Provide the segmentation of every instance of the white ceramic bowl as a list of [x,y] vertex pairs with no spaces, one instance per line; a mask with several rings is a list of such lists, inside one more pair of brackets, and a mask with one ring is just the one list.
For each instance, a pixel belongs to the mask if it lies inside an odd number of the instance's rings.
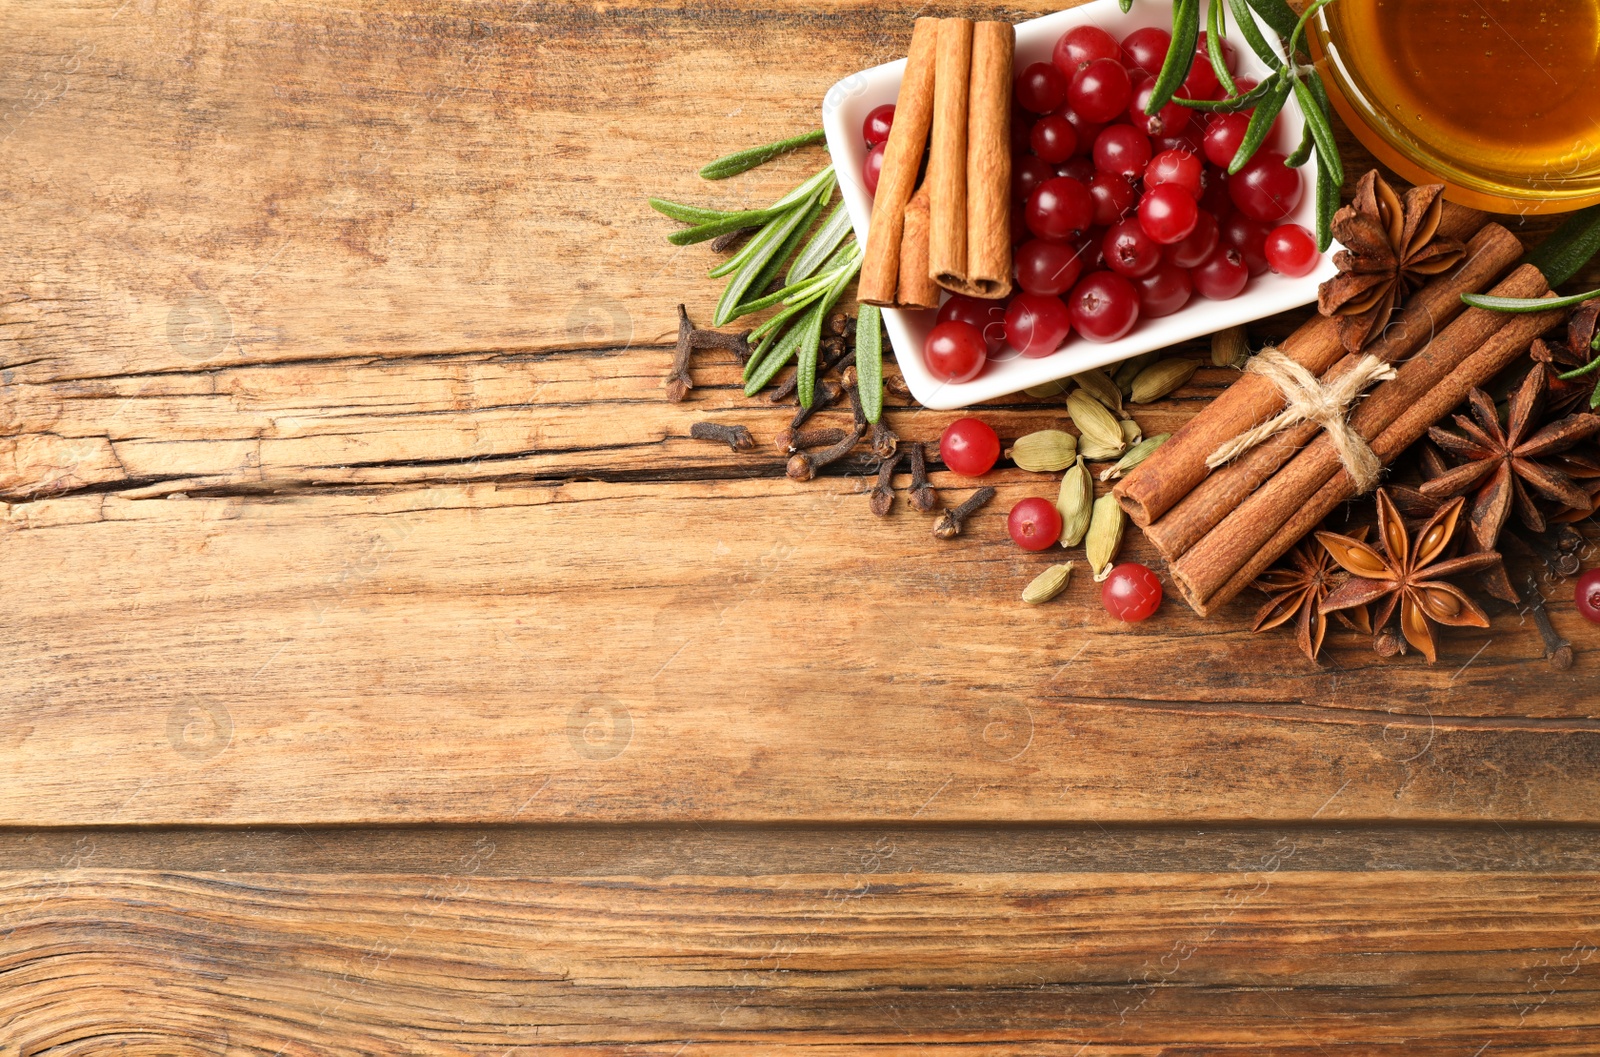
[[[934,322],[934,311],[884,311],[886,327],[906,381],[919,402],[930,409],[950,410],[1001,396],[1222,330],[1315,301],[1318,284],[1335,274],[1331,249],[1313,274],[1296,280],[1270,273],[1252,278],[1244,293],[1230,301],[1212,301],[1196,295],[1183,310],[1167,317],[1140,321],[1128,337],[1099,345],[1075,335],[1056,353],[1042,358],[1024,358],[1008,347],[991,359],[981,375],[967,383],[949,383],[934,378],[923,365],[922,348]],[[866,244],[872,201],[860,178],[866,151],[860,131],[868,111],[896,100],[905,65],[904,59],[847,76],[830,89],[823,102],[823,126],[857,238]],[[1049,60],[1055,43],[1066,30],[1081,24],[1097,24],[1119,40],[1138,27],[1155,26],[1171,29],[1171,4],[1162,0],[1137,0],[1129,14],[1122,14],[1117,0],[1095,0],[1077,7],[1016,26],[1016,66]],[[1298,209],[1287,221],[1315,230],[1316,156],[1301,170],[1304,192]],[[1279,148],[1287,151],[1299,142],[1304,122],[1298,108],[1291,103],[1282,110]],[[1262,80],[1269,71],[1235,31],[1229,35],[1239,53],[1239,75]],[[1275,34],[1264,28],[1268,40],[1276,41]]]

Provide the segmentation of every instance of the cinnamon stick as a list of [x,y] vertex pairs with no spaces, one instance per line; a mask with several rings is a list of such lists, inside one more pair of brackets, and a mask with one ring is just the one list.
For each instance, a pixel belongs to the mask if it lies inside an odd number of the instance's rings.
[[974,26],[970,20],[949,17],[939,24],[933,113],[927,182],[930,190],[930,277],[942,284],[945,276],[964,276],[967,268],[967,172],[969,97]]
[[931,279],[929,270],[930,229],[929,190],[925,182],[912,197],[905,210],[896,302],[902,308],[931,309],[939,307],[940,287]]
[[916,19],[908,59],[897,99],[895,112],[874,203],[858,286],[858,300],[863,303],[885,306],[894,306],[900,271],[899,263],[905,207],[912,196],[928,142],[933,110],[935,56],[940,20],[935,18]]
[[[1114,490],[1132,519],[1141,526],[1150,527],[1207,478],[1206,458],[1224,443],[1273,417],[1283,409],[1282,395],[1271,383],[1247,374],[1176,432]],[[1489,245],[1482,243],[1482,231],[1468,243],[1468,255],[1451,275],[1438,277],[1412,296],[1389,330],[1399,325],[1419,327],[1425,336],[1460,312],[1459,294],[1484,289],[1521,254],[1521,245],[1500,227]],[[1336,321],[1318,316],[1309,321],[1286,340],[1279,350],[1319,377],[1344,355]],[[1466,239],[1484,225],[1485,214],[1446,202],[1441,215],[1440,233],[1452,238]]]
[[[1355,487],[1327,436],[1319,436],[1170,568],[1181,594],[1203,617],[1230,600],[1343,500],[1355,494]],[[1349,417],[1350,428],[1370,443],[1381,464],[1388,464],[1461,400],[1474,385],[1481,385],[1560,319],[1560,312],[1512,316],[1471,308],[1400,369],[1396,379],[1374,389]],[[1494,289],[1496,296],[1539,297],[1549,290],[1539,270],[1527,264]],[[1342,479],[1342,496],[1311,520],[1308,527],[1291,536],[1286,528],[1300,525],[1325,499],[1323,493]],[[1487,374],[1481,373],[1487,364],[1500,364]]]
[[966,171],[966,260],[960,272],[952,271],[934,276],[941,286],[972,296],[992,299],[1007,296],[1013,283],[1010,222],[1011,190],[1010,122],[1015,30],[1009,22],[983,21],[974,26],[969,90]]
[[[1321,372],[1310,368],[1328,383],[1353,369],[1365,353],[1392,363],[1404,361],[1464,311],[1459,295],[1484,289],[1521,255],[1523,246],[1507,229],[1492,223],[1467,242],[1467,256],[1453,273],[1437,278],[1412,295],[1381,336],[1360,354],[1344,354]],[[1161,518],[1146,528],[1146,535],[1169,562],[1186,552],[1314,438],[1320,429],[1313,423],[1291,428],[1211,474]],[[1237,388],[1252,376],[1245,376],[1232,388]]]

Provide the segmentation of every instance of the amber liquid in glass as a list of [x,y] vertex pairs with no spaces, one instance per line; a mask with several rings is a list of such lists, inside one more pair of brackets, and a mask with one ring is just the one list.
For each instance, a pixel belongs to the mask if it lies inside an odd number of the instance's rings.
[[1389,119],[1464,171],[1490,174],[1501,182],[1547,190],[1600,173],[1600,0],[1335,0],[1325,10],[1330,26],[1344,43],[1343,59],[1368,87],[1370,97],[1390,107]]

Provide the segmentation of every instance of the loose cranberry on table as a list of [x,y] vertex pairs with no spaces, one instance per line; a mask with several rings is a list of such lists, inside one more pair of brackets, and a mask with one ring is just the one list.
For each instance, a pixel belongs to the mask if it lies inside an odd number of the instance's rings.
[[1025,215],[1029,228],[1039,237],[1058,241],[1067,239],[1089,228],[1093,224],[1094,202],[1085,185],[1080,181],[1065,177],[1055,177],[1046,181],[1036,188],[1028,200]]
[[1015,84],[1015,100],[1022,108],[1035,114],[1046,114],[1059,108],[1065,100],[1068,86],[1065,77],[1052,64],[1039,62],[1028,65],[1017,77]]
[[1077,152],[1077,135],[1071,124],[1063,117],[1053,114],[1042,117],[1032,128],[1029,141],[1034,154],[1048,163],[1059,164],[1066,162]]
[[955,321],[967,323],[978,329],[985,341],[987,354],[991,356],[996,355],[1005,344],[1005,313],[1006,305],[1005,301],[976,298],[964,295],[953,295],[939,308],[936,323]]
[[924,358],[927,368],[939,381],[957,383],[970,381],[981,373],[987,361],[987,346],[981,330],[969,323],[954,320],[935,325],[925,344]]
[[1144,184],[1146,188],[1167,184],[1177,185],[1197,201],[1201,197],[1203,189],[1204,166],[1197,154],[1181,150],[1166,150],[1155,155],[1145,169]]
[[870,195],[875,195],[882,170],[886,143],[880,143],[873,146],[867,153],[863,167],[863,182]]
[[1063,519],[1054,504],[1044,498],[1030,497],[1019,501],[1011,510],[1008,519],[1008,529],[1012,539],[1021,547],[1030,551],[1039,551],[1049,547],[1059,540]]
[[1142,564],[1129,562],[1119,564],[1113,568],[1102,586],[1102,603],[1109,614],[1124,622],[1139,622],[1149,618],[1159,609],[1163,598],[1162,584],[1154,572]]
[[1286,158],[1281,152],[1264,150],[1256,153],[1248,163],[1229,179],[1229,193],[1240,212],[1253,219],[1265,222],[1278,222],[1290,215],[1300,202],[1303,188],[1299,171],[1286,165]]
[[1093,61],[1075,74],[1070,84],[1067,97],[1070,108],[1092,122],[1108,122],[1119,116],[1129,104],[1132,94],[1132,85],[1127,69],[1119,62],[1109,57]]
[[1173,264],[1164,262],[1152,272],[1133,281],[1139,296],[1141,318],[1157,318],[1173,314],[1183,308],[1191,298],[1194,288],[1189,269]]
[[[1015,273],[1018,284],[1025,293],[1056,297],[1068,292],[1077,282],[1083,270],[1077,249],[1071,245],[1034,239],[1023,244],[1015,253]],[[991,356],[996,351],[991,347]],[[1005,329],[1002,322],[1001,331]]]
[[980,477],[992,468],[1000,456],[1001,448],[999,438],[992,428],[979,419],[969,417],[956,420],[946,427],[941,436],[939,444],[940,458],[951,471],[966,477]]
[[1199,220],[1199,209],[1195,199],[1176,184],[1162,184],[1146,190],[1138,208],[1138,223],[1152,239],[1163,245],[1170,245],[1181,241],[1193,232]]
[[1099,271],[1086,276],[1071,292],[1068,303],[1072,328],[1087,340],[1102,343],[1118,340],[1129,332],[1139,319],[1139,296],[1135,288],[1127,278],[1110,271]]
[[1136,29],[1123,39],[1121,47],[1123,64],[1130,69],[1140,69],[1152,76],[1157,75],[1164,64],[1172,42],[1171,33],[1156,27]]
[[1069,79],[1086,65],[1098,59],[1111,59],[1121,61],[1121,48],[1116,39],[1104,30],[1092,25],[1082,25],[1068,30],[1057,42],[1053,51],[1052,62]]
[[1271,270],[1291,278],[1298,278],[1309,274],[1316,268],[1321,256],[1312,233],[1301,225],[1285,224],[1276,228],[1266,236],[1264,247],[1265,256]]
[[1590,622],[1600,623],[1600,569],[1594,569],[1583,574],[1578,578],[1576,586],[1576,603],[1579,613]]
[[1184,268],[1192,268],[1200,265],[1212,254],[1220,240],[1219,225],[1211,214],[1202,209],[1199,213],[1195,227],[1188,236],[1176,243],[1167,246],[1163,253],[1164,260]]
[[1242,292],[1250,277],[1250,273],[1239,250],[1220,245],[1205,262],[1189,271],[1195,288],[1201,295],[1213,300],[1229,300]]
[[1013,298],[1006,310],[1006,332],[1008,343],[1022,355],[1029,358],[1042,358],[1055,352],[1067,338],[1072,328],[1072,318],[1067,307],[1059,297],[1032,293],[1024,293]]
[[1087,184],[1095,205],[1094,222],[1097,226],[1109,226],[1124,218],[1137,207],[1138,193],[1128,179],[1112,173],[1096,171]]
[[1128,278],[1135,278],[1148,274],[1160,264],[1162,259],[1162,247],[1145,232],[1137,219],[1129,218],[1114,225],[1107,232],[1102,245],[1107,265],[1111,270]]
[[1127,124],[1115,124],[1105,128],[1094,141],[1093,158],[1095,167],[1098,171],[1120,176],[1131,181],[1142,175],[1152,158],[1153,154],[1149,137]]
[[863,125],[863,137],[868,146],[886,142],[889,138],[895,111],[895,104],[885,104],[877,107],[868,113]]

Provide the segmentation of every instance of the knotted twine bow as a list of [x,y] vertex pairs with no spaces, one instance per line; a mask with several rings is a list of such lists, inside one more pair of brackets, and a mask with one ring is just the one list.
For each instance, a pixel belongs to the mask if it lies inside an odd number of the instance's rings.
[[1249,451],[1280,432],[1302,422],[1314,422],[1326,432],[1343,465],[1357,486],[1358,494],[1368,492],[1378,484],[1382,465],[1366,441],[1350,428],[1346,418],[1350,405],[1371,385],[1396,378],[1395,368],[1371,354],[1364,356],[1351,372],[1325,386],[1304,367],[1276,349],[1267,349],[1252,358],[1246,372],[1259,374],[1277,385],[1285,399],[1286,409],[1274,418],[1222,445],[1206,459],[1207,468],[1215,469]]

